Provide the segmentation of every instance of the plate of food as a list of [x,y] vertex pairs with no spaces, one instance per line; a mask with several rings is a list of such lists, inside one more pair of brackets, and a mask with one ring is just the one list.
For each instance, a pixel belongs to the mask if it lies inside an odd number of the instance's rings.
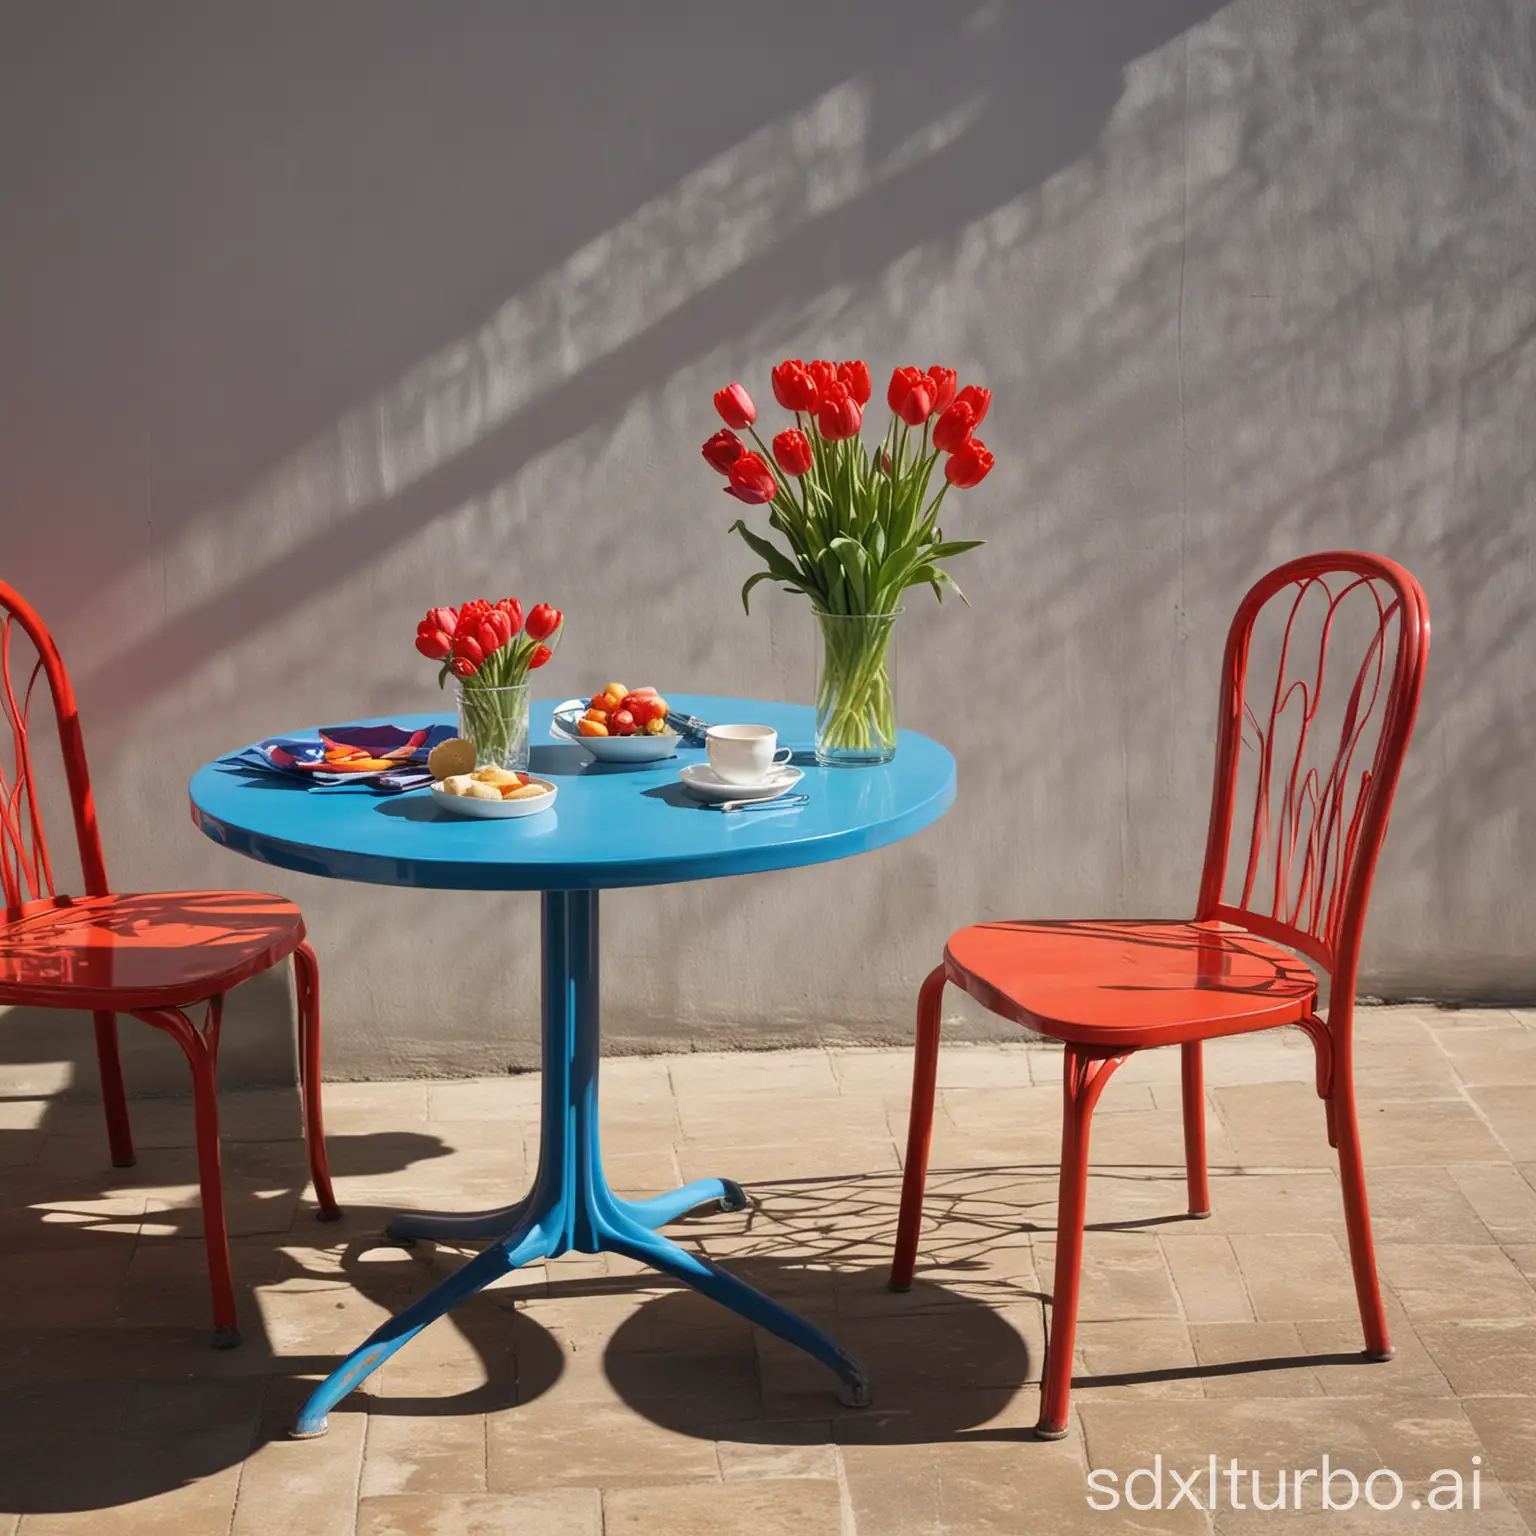
[[450,774],[431,784],[431,794],[442,808],[456,815],[484,819],[510,819],[533,815],[553,807],[558,788],[549,781],[532,775],[497,767],[484,767],[465,773]]
[[587,699],[570,699],[555,707],[551,735],[557,740],[577,743],[599,761],[618,763],[648,763],[674,756],[682,738],[668,723],[668,702],[653,688],[629,689],[619,682],[610,683]]

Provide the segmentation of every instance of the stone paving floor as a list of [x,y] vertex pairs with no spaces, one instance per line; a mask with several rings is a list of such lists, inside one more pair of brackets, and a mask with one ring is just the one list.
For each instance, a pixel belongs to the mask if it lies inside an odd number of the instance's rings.
[[[423,1334],[332,1415],[330,1434],[309,1444],[283,1438],[305,1388],[382,1319],[462,1259],[428,1243],[408,1252],[377,1241],[391,1211],[498,1204],[526,1182],[536,1126],[537,1078],[331,1085],[327,1105],[343,1223],[315,1222],[291,1093],[227,1095],[226,1158],[244,1346],[211,1351],[187,1103],[137,1102],[138,1166],[108,1169],[95,1104],[0,1098],[0,1536],[86,1533],[606,1536],[905,1536],[909,1533],[1388,1531],[1528,1532],[1536,1521],[1536,1013],[1375,1009],[1361,1018],[1359,1073],[1370,1184],[1397,1359],[1363,1362],[1335,1178],[1304,1036],[1279,1031],[1211,1046],[1207,1064],[1214,1219],[1184,1221],[1176,1051],[1137,1056],[1115,1077],[1097,1112],[1073,1434],[1055,1445],[1032,1441],[1053,1239],[1061,1055],[1048,1046],[954,1047],[946,1051],[919,1283],[904,1297],[884,1290],[897,1204],[910,1063],[904,1051],[842,1050],[615,1060],[605,1066],[606,1162],[622,1193],[653,1193],[707,1173],[738,1177],[754,1199],[748,1213],[687,1219],[670,1230],[830,1329],[875,1378],[875,1407],[843,1410],[821,1368],[699,1297],[618,1259],[569,1257],[514,1275]],[[1279,1470],[1321,1469],[1323,1456],[1359,1475],[1389,1467],[1406,1489],[1395,1511],[1321,1511],[1315,1480],[1285,1513],[1233,1508],[1225,1467],[1233,1457],[1272,1502]],[[1196,1510],[1164,1471],[1164,1509],[1095,1511],[1087,1503],[1158,1457],[1184,1477],[1200,1467]],[[1426,1495],[1441,1469],[1465,1478],[1463,1510],[1433,1511]],[[1206,1470],[1213,1454],[1222,1466],[1214,1515]],[[1151,1475],[1125,1491],[1151,1502]]]

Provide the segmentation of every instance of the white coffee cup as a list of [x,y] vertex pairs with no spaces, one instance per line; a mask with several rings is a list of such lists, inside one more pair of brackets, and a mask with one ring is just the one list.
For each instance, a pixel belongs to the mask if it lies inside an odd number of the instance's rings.
[[776,749],[777,733],[773,728],[759,725],[716,725],[706,732],[706,752],[710,765],[717,777],[725,782],[738,785],[755,785],[763,782],[775,766],[787,763],[793,754],[790,748]]

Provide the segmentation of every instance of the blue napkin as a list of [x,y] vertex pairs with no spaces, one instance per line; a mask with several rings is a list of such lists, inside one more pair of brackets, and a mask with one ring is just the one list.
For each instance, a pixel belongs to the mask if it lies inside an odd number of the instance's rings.
[[[360,791],[377,794],[395,794],[422,787],[433,781],[425,760],[433,747],[457,734],[453,725],[442,724],[413,731],[391,725],[344,725],[321,727],[318,740],[310,737],[274,737],[255,743],[221,760],[227,763],[304,781],[317,791]],[[398,767],[360,772],[336,772],[325,760],[326,749],[333,746],[354,748],[372,759],[396,761]]]

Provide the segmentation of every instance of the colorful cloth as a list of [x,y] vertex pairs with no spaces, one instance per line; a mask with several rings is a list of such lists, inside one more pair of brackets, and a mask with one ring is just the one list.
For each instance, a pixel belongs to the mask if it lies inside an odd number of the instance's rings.
[[[431,748],[455,735],[455,728],[447,723],[413,731],[387,724],[383,725],[340,725],[320,728],[317,739],[306,736],[268,738],[222,760],[229,763],[303,780],[315,789],[329,791],[359,790],[377,794],[399,793],[428,785],[433,779],[425,764]],[[358,750],[371,760],[399,763],[398,767],[360,771],[340,771],[325,758],[328,748]]]

